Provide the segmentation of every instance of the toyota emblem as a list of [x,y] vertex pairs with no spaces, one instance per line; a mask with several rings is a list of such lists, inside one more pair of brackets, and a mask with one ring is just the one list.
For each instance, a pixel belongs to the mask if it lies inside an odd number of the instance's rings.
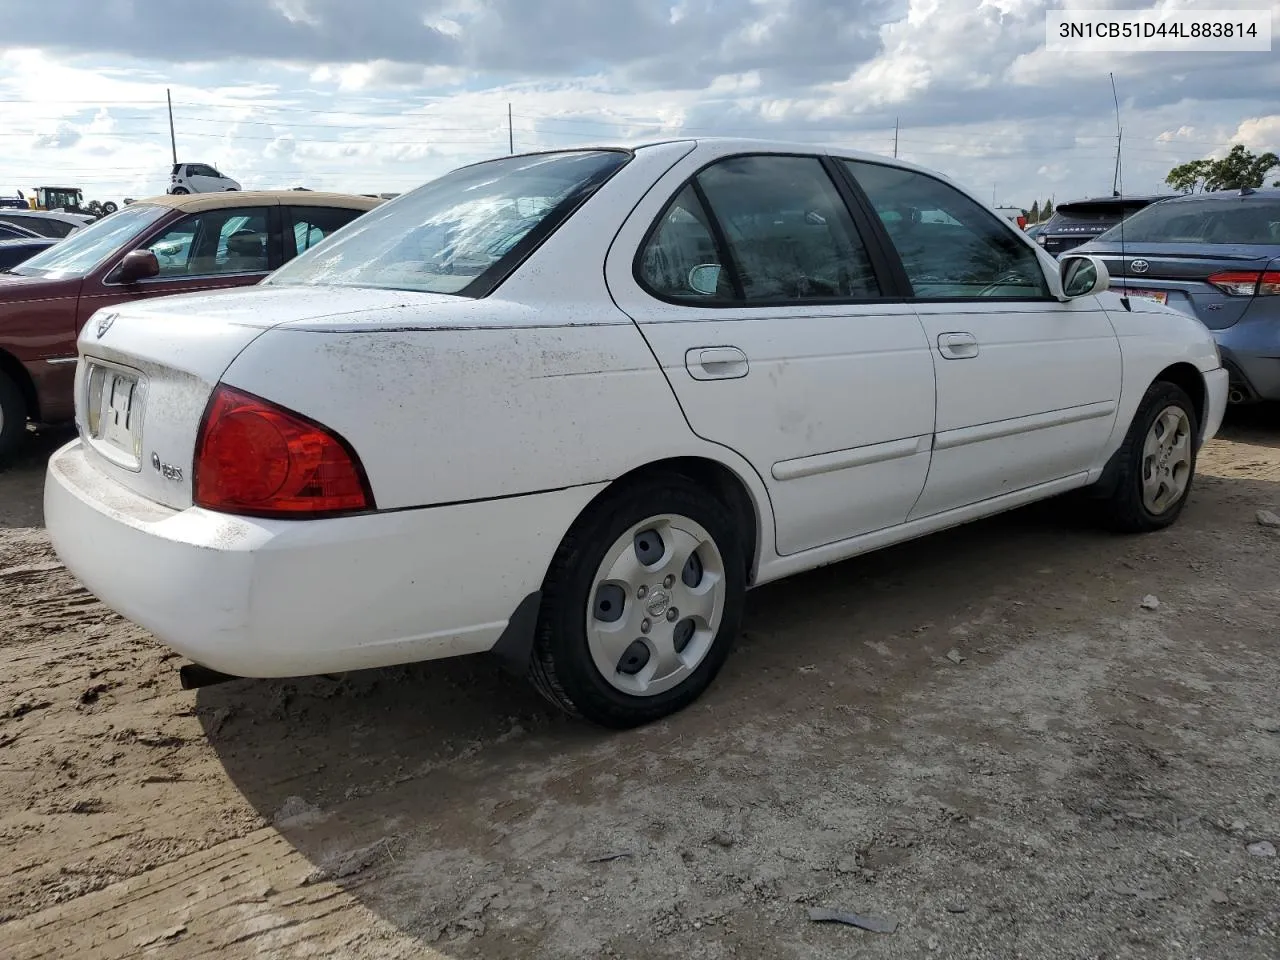
[[1133,273],[1140,274],[1146,273],[1149,268],[1149,262],[1143,259],[1135,259],[1130,262],[1130,267]]
[[99,318],[96,325],[96,334],[97,338],[101,339],[111,326],[117,315],[116,313],[109,313]]

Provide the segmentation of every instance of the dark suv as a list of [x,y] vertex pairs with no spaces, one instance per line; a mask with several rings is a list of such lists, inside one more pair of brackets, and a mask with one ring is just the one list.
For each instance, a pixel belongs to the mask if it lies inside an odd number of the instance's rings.
[[1134,213],[1157,201],[1166,199],[1168,195],[1108,197],[1088,199],[1064,203],[1059,206],[1034,239],[1048,252],[1056,257],[1098,236]]

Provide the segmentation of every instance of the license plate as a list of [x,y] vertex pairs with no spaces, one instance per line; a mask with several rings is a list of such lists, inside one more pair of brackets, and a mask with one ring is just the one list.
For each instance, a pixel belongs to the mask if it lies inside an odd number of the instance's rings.
[[141,451],[141,422],[143,414],[143,390],[138,375],[110,366],[91,364],[88,377],[89,401],[89,431],[92,438],[103,446],[118,453],[111,457],[132,468],[136,464]]
[[1168,295],[1166,291],[1161,291],[1131,288],[1127,288],[1128,297],[1152,300],[1160,304],[1166,304]]

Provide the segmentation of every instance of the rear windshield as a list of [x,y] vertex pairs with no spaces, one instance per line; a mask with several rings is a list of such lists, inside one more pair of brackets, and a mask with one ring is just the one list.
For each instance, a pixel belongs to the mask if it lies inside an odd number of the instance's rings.
[[86,275],[99,264],[114,254],[167,213],[169,208],[156,205],[134,204],[85,227],[9,271],[21,275],[63,279]]
[[[1240,197],[1219,199],[1202,199],[1154,204],[1124,222],[1123,238],[1125,242],[1152,242],[1230,244],[1280,244],[1280,199]],[[1120,230],[1113,227],[1097,240],[1120,240]]]
[[332,285],[396,289],[477,297],[486,295],[538,240],[556,226],[630,158],[626,151],[574,151],[503,158],[460,168],[366,214],[335,235],[291,261],[263,282],[273,285]]

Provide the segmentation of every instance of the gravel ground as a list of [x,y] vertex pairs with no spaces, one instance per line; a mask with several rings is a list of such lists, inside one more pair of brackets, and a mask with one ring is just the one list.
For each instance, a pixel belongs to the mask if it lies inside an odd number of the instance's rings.
[[[1280,417],[1270,408],[1235,417],[1204,455],[1192,502],[1178,526],[1158,535],[1121,539],[1092,530],[1067,502],[1053,502],[753,591],[743,637],[709,696],[670,721],[619,736],[563,720],[484,658],[292,682],[237,682],[190,693],[178,688],[175,657],[100,605],[55,560],[40,522],[43,457],[66,436],[38,436],[24,460],[0,474],[0,958],[47,957],[655,958],[1274,958],[1280,955],[1280,642],[1280,532],[1258,524],[1258,510],[1280,510]],[[810,920],[809,908],[829,908],[886,921],[884,933]]]

